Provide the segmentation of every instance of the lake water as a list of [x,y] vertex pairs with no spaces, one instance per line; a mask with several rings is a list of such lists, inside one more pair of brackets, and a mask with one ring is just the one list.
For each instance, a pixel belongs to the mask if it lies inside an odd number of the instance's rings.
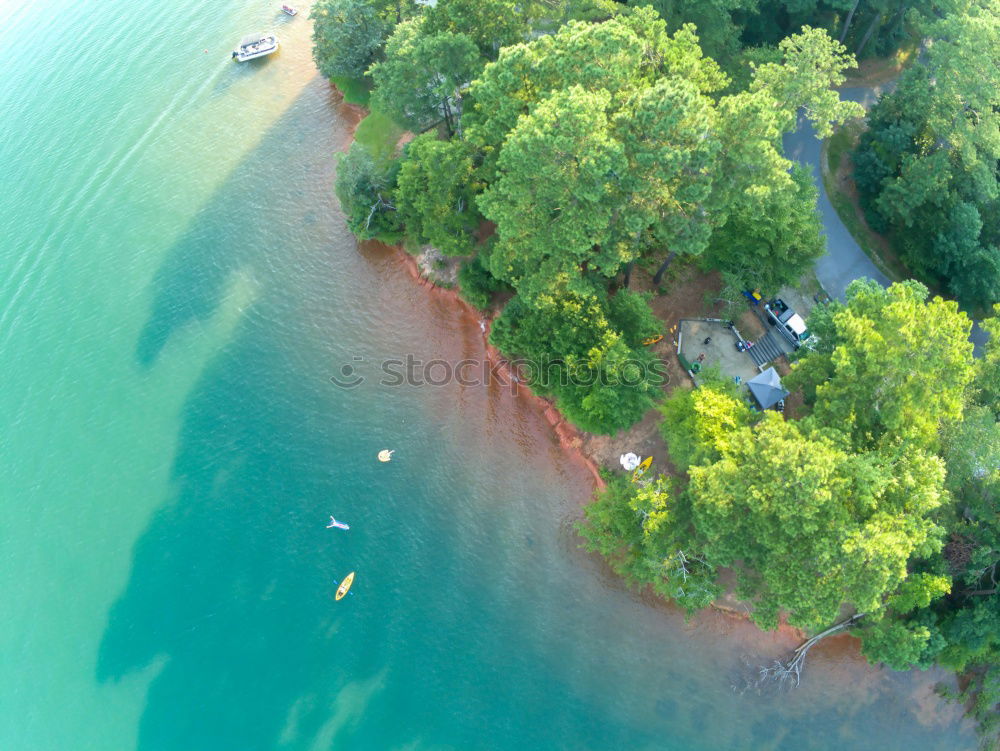
[[[493,386],[381,386],[376,375],[383,358],[482,357],[477,319],[413,283],[392,250],[355,246],[331,194],[335,152],[344,149],[359,115],[313,70],[306,13],[286,18],[272,2],[195,3],[190,0],[44,0],[34,3],[0,2],[0,505],[0,749],[7,751],[123,751],[386,749],[973,749],[975,734],[932,690],[943,674],[895,674],[866,667],[847,638],[813,650],[801,688],[775,697],[735,693],[743,668],[782,654],[794,643],[788,635],[760,633],[741,620],[710,613],[686,623],[678,612],[627,591],[599,560],[580,551],[573,524],[590,489],[582,467],[563,455],[532,403]],[[239,66],[228,56],[242,34],[270,28],[284,41],[279,55]],[[346,362],[368,379],[352,390],[330,383]],[[334,603],[335,584],[351,569],[358,572],[351,596]],[[350,532],[324,529],[331,513],[352,525]],[[390,465],[374,461],[384,446],[398,450]]]

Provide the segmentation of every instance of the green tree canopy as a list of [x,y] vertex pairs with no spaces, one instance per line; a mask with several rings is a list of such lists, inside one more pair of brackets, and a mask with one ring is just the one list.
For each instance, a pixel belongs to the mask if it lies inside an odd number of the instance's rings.
[[701,93],[716,91],[725,85],[726,79],[714,62],[703,57],[692,27],[683,29],[672,36],[667,35],[664,22],[649,8],[641,8],[600,24],[572,22],[560,28],[558,33],[503,49],[497,62],[489,64],[471,88],[474,105],[464,114],[465,137],[483,154],[483,178],[491,182],[501,147],[521,116],[528,114],[542,101],[554,94],[577,86],[589,92],[609,92],[610,98],[607,108],[614,113],[635,90],[647,87],[660,78],[675,77],[686,79]]
[[479,53],[473,41],[465,34],[448,31],[428,33],[426,18],[420,17],[399,24],[386,43],[384,60],[373,65],[368,71],[375,83],[372,99],[373,104],[413,130],[421,131],[443,121],[449,132],[454,134],[462,110],[463,90],[480,70],[482,65]]
[[916,282],[895,283],[887,289],[870,280],[856,280],[846,289],[847,304],[832,303],[810,315],[809,324],[817,339],[816,350],[805,354],[786,381],[790,388],[802,387],[814,406],[812,418],[818,425],[834,427],[849,433],[857,449],[909,440],[929,447],[936,444],[939,427],[946,421],[961,419],[966,389],[973,376],[972,345],[968,340],[971,322],[955,303],[936,297],[928,302],[926,288]]
[[805,28],[801,34],[796,34],[783,41],[780,47],[781,62],[767,62],[755,66],[749,89],[720,98],[718,105],[720,159],[715,169],[727,179],[717,181],[710,206],[716,225],[724,225],[733,210],[745,209],[773,191],[784,191],[786,205],[801,188],[793,179],[793,163],[784,156],[781,135],[795,128],[798,109],[805,108],[819,135],[828,134],[834,125],[864,113],[863,107],[855,102],[842,101],[830,88],[844,82],[843,70],[854,65],[853,58],[845,54],[842,47],[817,29]]
[[380,238],[386,241],[397,241],[401,223],[393,201],[399,165],[395,160],[384,166],[376,162],[364,147],[357,143],[352,143],[349,151],[338,158],[335,191],[346,218],[348,228],[360,239]]
[[606,92],[594,93],[576,86],[545,101],[530,115],[524,116],[509,136],[500,157],[498,178],[478,200],[483,214],[496,223],[500,240],[490,259],[493,274],[515,285],[521,293],[533,297],[548,289],[553,278],[566,273],[577,273],[583,263],[611,277],[629,257],[599,250],[607,246],[609,222],[616,207],[615,195],[607,188],[615,173],[622,173],[627,169],[622,145],[610,136],[606,111],[610,97]]
[[673,463],[678,470],[686,473],[692,465],[716,462],[729,447],[729,440],[740,429],[750,425],[751,413],[746,403],[738,398],[735,386],[718,372],[707,369],[703,373],[701,387],[694,389],[676,388],[660,407],[664,419],[661,425],[661,432]]
[[720,589],[716,582],[716,571],[695,548],[690,547],[689,514],[682,496],[673,493],[669,482],[662,476],[650,482],[638,484],[619,476],[611,481],[608,485],[586,509],[586,520],[577,527],[588,542],[587,547],[606,556],[618,573],[635,585],[650,585],[661,595],[672,599],[690,612],[706,607],[719,595]]
[[989,478],[1000,469],[1000,426],[991,406],[970,405],[965,408],[961,421],[945,425],[942,430],[943,454],[948,466],[948,487],[960,497],[967,490]]
[[982,321],[980,325],[985,330],[989,337],[985,347],[983,357],[977,360],[975,377],[976,401],[992,409],[996,415],[1000,418],[1000,303],[993,307],[993,316]]
[[948,576],[921,572],[912,575],[901,584],[896,594],[889,598],[885,608],[880,612],[868,617],[862,632],[862,651],[872,663],[884,663],[897,670],[905,670],[915,665],[928,667],[945,644],[945,640],[933,617],[927,617],[927,609],[932,602],[948,594],[951,590],[952,582]]
[[[636,305],[619,302],[612,304],[603,288],[589,280],[564,276],[556,284],[529,302],[520,295],[513,299],[494,323],[491,334],[491,342],[503,351],[519,357],[531,387],[540,393],[554,396],[561,412],[584,430],[602,433],[613,433],[634,423],[652,406],[662,377],[647,349],[633,347],[621,332],[622,322],[655,331],[659,325],[646,304]],[[630,296],[635,294],[623,289],[618,295]],[[643,321],[636,323],[636,315],[643,315]]]
[[724,224],[713,233],[704,257],[705,265],[719,270],[732,290],[759,289],[766,295],[775,293],[784,285],[797,282],[825,251],[819,214],[816,208],[817,189],[808,169],[796,165],[791,172],[792,182],[749,192],[745,201],[735,206]]
[[968,3],[968,10],[943,16],[925,28],[933,41],[920,64],[907,69],[894,93],[881,98],[869,115],[869,129],[862,137],[854,154],[859,195],[873,226],[880,230],[892,230],[905,260],[914,270],[934,280],[942,280],[957,299],[971,309],[1000,301],[1000,184],[996,167],[1000,154],[1000,48],[1000,1],[983,0]]
[[976,717],[985,724],[996,723],[996,698],[983,682],[983,669],[996,664],[1000,657],[1000,596],[997,584],[1000,578],[1000,426],[990,408],[975,406],[967,410],[962,422],[950,425],[944,432],[947,485],[956,500],[946,518],[950,534],[942,553],[916,563],[923,570],[913,576],[888,603],[886,610],[862,630],[863,651],[870,660],[883,662],[899,670],[915,665],[925,667],[936,661],[957,671],[977,668],[965,699],[972,699]]
[[384,0],[321,0],[312,7],[311,16],[313,23],[313,56],[321,73],[327,77],[345,77],[360,78],[376,59],[396,23],[416,7],[412,2],[389,3]]
[[843,71],[854,66],[854,57],[848,54],[842,45],[828,36],[824,30],[804,26],[801,31],[782,40],[777,46],[783,57],[781,64],[770,62],[757,66],[750,88],[750,92],[767,91],[787,121],[781,125],[783,133],[794,129],[798,108],[804,108],[819,137],[830,137],[834,125],[864,113],[856,102],[841,101],[839,95],[833,88],[842,84],[845,79]]
[[444,31],[465,34],[475,43],[481,55],[492,60],[501,48],[524,41],[529,29],[528,24],[529,16],[521,5],[511,0],[440,0],[426,11],[426,31],[431,34]]
[[666,22],[668,30],[672,32],[687,24],[692,24],[697,28],[700,40],[700,45],[704,52],[714,60],[724,63],[737,55],[740,50],[740,27],[734,20],[734,14],[757,11],[758,0],[628,0],[629,5],[638,7],[651,5]]
[[363,0],[324,0],[313,7],[311,14],[314,22],[313,31],[313,54],[321,73],[328,78],[340,76],[361,77],[376,58],[391,30],[392,24],[379,16],[371,4]]
[[[471,87],[475,105],[465,116],[466,136],[482,157],[481,174],[488,187],[478,201],[483,214],[496,223],[500,240],[491,271],[531,296],[557,274],[587,268],[611,277],[645,251],[667,247],[671,253],[699,254],[707,244],[713,229],[725,223],[730,212],[741,208],[746,219],[768,199],[776,210],[797,207],[791,216],[802,230],[810,217],[793,198],[809,191],[787,174],[791,163],[780,154],[780,135],[793,124],[798,106],[806,105],[825,127],[857,112],[858,104],[840,102],[829,86],[842,81],[841,69],[851,62],[839,46],[819,31],[808,29],[785,47],[783,63],[762,65],[756,75],[753,91],[715,102],[707,95],[725,86],[726,79],[713,62],[703,57],[692,29],[686,26],[670,36],[650,8],[641,8],[601,24],[569,24],[554,35],[507,49]],[[799,244],[806,259],[816,252],[819,234],[815,230]]]
[[458,283],[462,297],[473,306],[482,310],[489,308],[495,292],[510,291],[510,286],[495,277],[488,271],[488,249],[491,243],[489,239],[473,258],[462,264],[458,276]]
[[690,467],[690,491],[694,520],[708,560],[713,565],[738,566],[740,595],[753,601],[755,622],[772,629],[781,610],[787,611],[790,623],[806,627],[819,627],[834,620],[845,600],[862,612],[876,611],[907,576],[907,562],[913,554],[929,554],[940,547],[941,530],[929,517],[940,506],[943,494],[944,467],[941,461],[915,450],[884,454],[851,454],[820,433],[809,434],[772,412],[753,430],[741,427],[731,433],[720,460],[708,465]]
[[431,244],[447,255],[466,255],[472,251],[474,240],[472,234],[480,219],[473,200],[473,165],[469,148],[461,140],[441,141],[431,132],[417,137],[407,145],[398,178],[396,197],[400,217],[410,235],[419,241]]

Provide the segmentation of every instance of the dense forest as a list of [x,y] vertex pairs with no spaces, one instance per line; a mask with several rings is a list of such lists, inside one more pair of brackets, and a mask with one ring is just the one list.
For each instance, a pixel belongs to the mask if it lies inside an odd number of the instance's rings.
[[890,232],[904,260],[914,272],[947,291],[969,309],[986,309],[1000,298],[1000,176],[997,169],[1000,150],[1000,20],[995,2],[923,23],[922,30],[930,41],[919,62],[905,71],[894,92],[882,97],[868,116],[868,127],[853,155],[856,182],[869,223],[877,230]]
[[[584,431],[615,434],[657,407],[674,472],[640,482],[616,475],[588,509],[580,532],[623,576],[695,611],[721,594],[720,571],[730,569],[756,623],[773,629],[782,617],[814,634],[838,621],[853,627],[869,660],[899,669],[941,664],[963,674],[962,695],[987,731],[997,723],[1000,694],[1000,570],[1000,324],[995,316],[981,323],[992,336],[981,357],[973,358],[970,315],[1000,314],[1000,135],[1000,1],[925,2],[904,0],[639,0],[622,4],[605,0],[439,0],[432,7],[402,0],[321,0],[313,9],[316,61],[325,76],[370,90],[370,107],[416,135],[403,149],[374,151],[356,142],[338,163],[336,191],[351,230],[360,238],[430,245],[461,260],[460,291],[476,307],[497,309],[490,340],[504,353],[534,362],[532,385]],[[887,233],[920,279],[883,287],[867,279],[852,282],[844,301],[818,305],[808,319],[813,345],[800,351],[785,384],[804,398],[797,417],[751,409],[731,379],[707,371],[700,388],[665,391],[644,342],[665,331],[645,296],[629,288],[636,266],[660,281],[674,259],[720,274],[727,298],[753,288],[767,295],[800,279],[824,251],[813,176],[783,155],[782,136],[795,130],[801,112],[823,138],[851,119],[866,118],[853,160],[860,201],[874,230]],[[909,60],[896,85],[867,112],[835,91],[860,58],[895,56]]]
[[[803,106],[821,134],[862,111],[857,104],[841,102],[833,89],[854,59],[823,30],[805,26],[749,65],[742,86],[702,52],[694,25],[685,24],[674,30],[651,8],[595,5],[556,7],[561,13],[603,17],[603,21],[570,20],[560,25],[541,13],[533,21],[554,26],[551,33],[538,33],[512,3],[454,0],[431,7],[367,5],[367,17],[339,2],[316,7],[318,38],[330,24],[338,30],[316,48],[324,70],[331,75],[367,74],[373,82],[372,105],[420,135],[395,159],[378,160],[357,143],[338,165],[337,191],[351,227],[359,237],[397,239],[402,232],[447,254],[469,256],[460,281],[468,300],[484,305],[497,289],[515,293],[493,327],[492,341],[503,351],[538,364],[534,389],[554,398],[562,412],[584,430],[609,433],[631,425],[652,407],[661,383],[640,341],[661,331],[643,298],[618,282],[636,261],[658,264],[678,256],[700,256],[709,267],[719,269],[733,289],[758,288],[768,293],[799,277],[822,252],[813,185],[781,152],[781,135],[795,128],[797,111]],[[475,230],[486,222],[496,231],[479,243]],[[345,34],[365,35],[358,43],[338,46]],[[329,43],[339,54],[324,56]]]
[[926,288],[913,281],[884,288],[867,279],[850,285],[846,304],[835,302],[817,308],[809,318],[820,342],[800,359],[785,384],[804,392],[809,410],[801,419],[786,419],[775,411],[753,412],[730,381],[717,376],[696,390],[676,389],[660,406],[664,418],[661,429],[679,478],[639,484],[619,475],[588,509],[580,531],[630,582],[649,586],[691,611],[708,605],[720,594],[719,569],[736,570],[738,596],[751,605],[754,622],[774,629],[782,612],[792,624],[814,632],[851,613],[868,660],[901,669],[938,663],[964,673],[983,727],[994,727],[1000,692],[1000,597],[997,592],[1000,558],[1000,414],[1000,323],[994,318],[984,323],[993,335],[984,358],[974,359],[968,337],[972,321],[951,302],[928,297]]

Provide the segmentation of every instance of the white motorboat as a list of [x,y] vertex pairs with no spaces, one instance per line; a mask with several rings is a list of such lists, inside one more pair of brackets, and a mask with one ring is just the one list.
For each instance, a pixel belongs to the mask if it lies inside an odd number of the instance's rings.
[[239,62],[242,62],[261,57],[271,54],[277,50],[279,43],[278,39],[273,33],[267,34],[254,34],[243,37],[239,45],[232,53],[232,58]]

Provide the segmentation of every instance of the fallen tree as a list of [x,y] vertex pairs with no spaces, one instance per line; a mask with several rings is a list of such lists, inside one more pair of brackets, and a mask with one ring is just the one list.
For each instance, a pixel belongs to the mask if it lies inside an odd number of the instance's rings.
[[800,682],[802,668],[806,657],[809,651],[816,643],[829,636],[849,628],[865,617],[866,613],[858,613],[838,623],[808,639],[797,647],[786,661],[777,660],[770,666],[760,666],[759,671],[759,677],[756,682],[757,687],[770,680],[776,680],[780,687],[793,678],[797,687]]

